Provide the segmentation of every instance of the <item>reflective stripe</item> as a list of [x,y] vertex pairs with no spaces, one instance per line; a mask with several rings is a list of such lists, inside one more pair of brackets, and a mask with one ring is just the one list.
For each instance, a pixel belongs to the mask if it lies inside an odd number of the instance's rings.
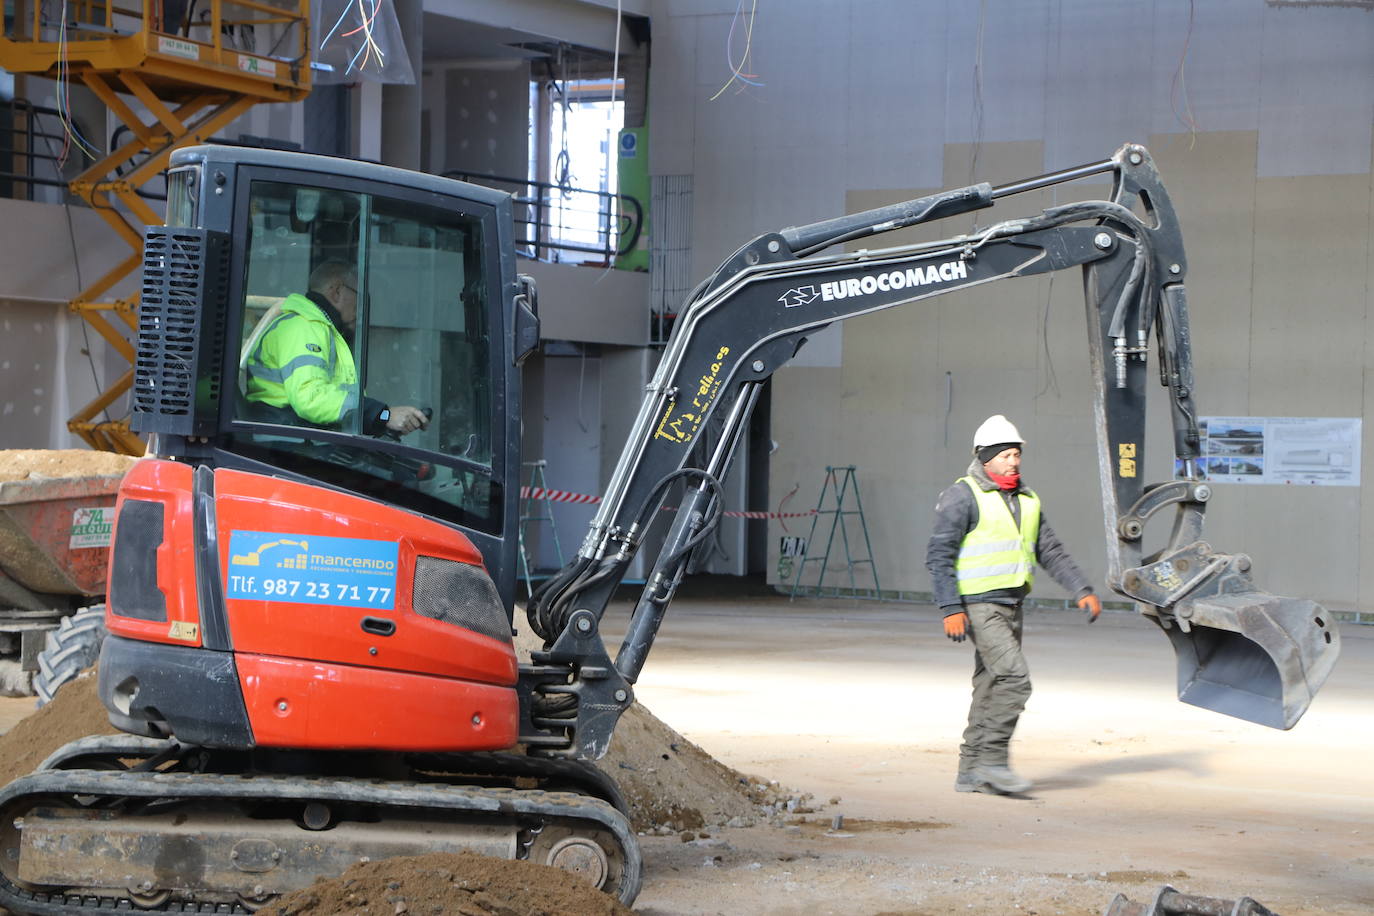
[[1008,576],[1023,573],[1029,570],[1028,564],[1021,562],[981,567],[963,568],[956,571],[956,578],[961,581],[971,579],[998,576]]
[[1012,551],[1018,550],[1021,546],[1021,539],[992,541],[970,544],[960,548],[959,556],[965,558],[980,556],[992,553]]
[[323,357],[311,355],[302,355],[297,357],[280,369],[274,369],[257,362],[251,362],[247,368],[248,374],[257,380],[270,381],[279,384],[284,384],[287,378],[298,369],[308,366],[313,366],[329,371],[329,366]]

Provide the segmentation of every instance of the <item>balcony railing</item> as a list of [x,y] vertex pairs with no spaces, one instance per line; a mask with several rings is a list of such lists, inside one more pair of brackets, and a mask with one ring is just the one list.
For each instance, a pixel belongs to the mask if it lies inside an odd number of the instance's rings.
[[644,205],[634,196],[582,189],[464,170],[451,170],[441,173],[445,177],[454,178],[512,193],[515,204],[515,233],[518,253],[543,261],[609,264],[636,248],[642,229]]
[[[35,188],[44,187],[67,188],[67,179],[63,173],[63,162],[60,153],[66,138],[62,131],[60,114],[56,109],[34,105],[25,99],[0,100],[0,198],[34,200]],[[82,168],[92,161],[74,144],[70,149],[70,155],[79,159]]]

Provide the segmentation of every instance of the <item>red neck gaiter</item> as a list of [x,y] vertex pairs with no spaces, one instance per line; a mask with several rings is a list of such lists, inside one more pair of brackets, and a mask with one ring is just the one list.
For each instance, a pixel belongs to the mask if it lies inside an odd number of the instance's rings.
[[988,473],[991,480],[1002,490],[1014,490],[1019,484],[1019,473],[1015,473],[1008,475],[1000,475],[989,471]]

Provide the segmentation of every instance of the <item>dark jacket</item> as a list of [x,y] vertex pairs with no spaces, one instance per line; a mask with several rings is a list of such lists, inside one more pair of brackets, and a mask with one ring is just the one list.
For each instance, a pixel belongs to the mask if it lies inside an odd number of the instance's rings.
[[[959,596],[955,565],[963,539],[979,522],[977,501],[967,485],[960,480],[941,493],[936,505],[934,527],[928,544],[926,565],[932,577],[934,600],[946,616],[962,611],[965,603],[983,602],[1010,605],[1018,605],[1030,590],[1028,585],[975,595]],[[1093,589],[1047,521],[1042,503],[1036,550],[1036,563],[1077,600],[1091,593]],[[974,459],[967,472],[985,492],[998,489],[980,462]],[[1014,497],[1023,490],[1019,485],[1015,490],[1001,491],[1019,527],[1020,502]]]

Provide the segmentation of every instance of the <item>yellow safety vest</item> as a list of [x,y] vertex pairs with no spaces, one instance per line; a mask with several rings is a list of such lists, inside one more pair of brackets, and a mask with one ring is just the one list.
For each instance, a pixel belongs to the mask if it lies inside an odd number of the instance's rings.
[[262,337],[247,361],[247,400],[290,410],[308,423],[323,426],[337,425],[347,412],[357,408],[359,400],[358,379],[351,351],[347,343],[320,309],[303,294],[290,294],[282,304],[282,313]]
[[978,524],[963,538],[955,566],[959,595],[971,595],[1032,585],[1040,516],[1040,501],[1034,493],[1024,490],[1018,494],[1020,505],[1020,526],[1018,530],[1007,503],[999,491],[986,491],[972,477],[959,478],[972,490],[979,512]]

